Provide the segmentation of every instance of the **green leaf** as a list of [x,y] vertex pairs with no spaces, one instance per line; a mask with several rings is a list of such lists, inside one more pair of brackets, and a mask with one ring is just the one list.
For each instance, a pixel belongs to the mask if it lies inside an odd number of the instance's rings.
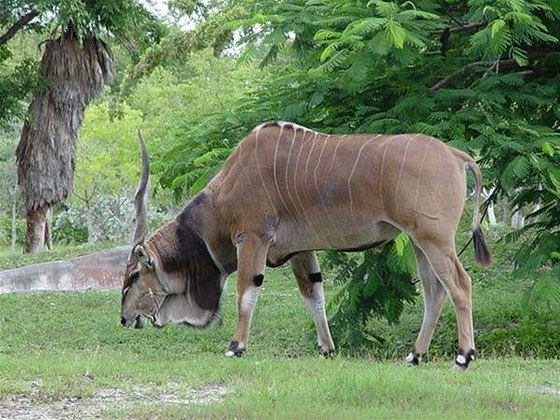
[[393,20],[389,20],[385,27],[385,33],[389,41],[395,48],[402,49],[404,45],[406,38],[406,32],[399,22]]
[[550,143],[545,141],[542,145],[542,151],[546,154],[551,157],[553,157],[555,153],[555,151],[553,147]]
[[404,255],[405,248],[409,245],[410,241],[409,237],[405,234],[401,232],[395,239],[395,248],[398,256],[401,257]]
[[526,51],[518,47],[513,47],[512,50],[512,57],[516,62],[518,65],[522,67],[528,65],[529,63],[528,57]]

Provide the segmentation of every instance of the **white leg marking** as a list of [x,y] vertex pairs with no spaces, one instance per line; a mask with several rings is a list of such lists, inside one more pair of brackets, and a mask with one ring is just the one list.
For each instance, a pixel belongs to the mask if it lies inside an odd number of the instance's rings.
[[249,320],[251,319],[254,307],[256,305],[260,292],[260,288],[255,286],[249,286],[246,290],[242,297],[241,302],[241,310],[248,315]]
[[359,150],[358,154],[355,161],[351,171],[347,182],[349,194],[350,210],[351,215],[353,216],[353,200],[351,186],[351,181],[362,153],[362,152],[367,145],[380,136],[381,135],[377,135],[376,137],[370,139],[363,144]]
[[462,355],[458,355],[456,359],[457,364],[462,365],[464,365],[466,362],[466,358]]
[[324,302],[325,300],[322,285],[321,283],[316,283],[312,285],[310,297],[304,297],[304,303],[316,326],[318,337],[318,344],[326,350],[331,344],[328,342],[331,341],[327,323]]

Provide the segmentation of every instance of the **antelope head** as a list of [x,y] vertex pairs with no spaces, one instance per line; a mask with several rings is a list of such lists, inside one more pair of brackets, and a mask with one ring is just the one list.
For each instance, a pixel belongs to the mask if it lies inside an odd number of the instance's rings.
[[148,231],[147,202],[149,191],[149,159],[140,129],[138,135],[142,159],[142,175],[135,196],[135,207],[136,213],[134,233],[132,243],[132,248],[126,268],[122,291],[121,324],[126,327],[133,326],[137,328],[142,328],[148,320],[153,322],[165,298],[162,287],[155,270],[156,262],[153,254],[145,243],[146,236]]
[[140,130],[138,136],[142,157],[142,174],[135,196],[136,221],[131,251],[125,272],[122,291],[121,324],[126,327],[142,328],[149,321],[156,326],[162,326],[168,323],[178,323],[201,327],[208,326],[220,318],[218,309],[222,286],[225,276],[216,266],[203,239],[194,231],[189,220],[193,207],[200,205],[194,200],[191,206],[187,205],[173,220],[160,228],[147,240],[148,223],[146,207],[149,187],[149,159]]

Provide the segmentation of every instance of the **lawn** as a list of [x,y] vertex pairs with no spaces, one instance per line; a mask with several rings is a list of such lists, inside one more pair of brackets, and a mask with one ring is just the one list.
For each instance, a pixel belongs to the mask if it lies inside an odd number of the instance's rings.
[[[468,372],[451,371],[452,357],[437,357],[418,368],[407,368],[401,360],[406,352],[397,360],[377,360],[368,351],[360,358],[343,354],[331,359],[322,359],[315,354],[315,337],[295,284],[286,269],[269,270],[255,316],[248,354],[243,358],[226,358],[223,354],[232,334],[235,321],[233,280],[224,297],[224,323],[204,331],[181,326],[169,326],[162,329],[126,330],[119,325],[119,292],[48,293],[0,296],[0,418],[130,417],[135,418],[227,417],[248,418],[406,418],[450,416],[454,418],[554,418],[560,413],[560,361],[513,358],[499,359],[482,358],[474,362]],[[420,325],[420,306],[408,310],[407,321]],[[412,344],[412,334],[401,339]],[[334,293],[333,286],[327,286],[327,295]]]

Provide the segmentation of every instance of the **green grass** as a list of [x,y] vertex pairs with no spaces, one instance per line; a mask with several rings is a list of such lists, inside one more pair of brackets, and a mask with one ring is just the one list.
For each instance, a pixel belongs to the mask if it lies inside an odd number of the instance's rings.
[[[225,294],[223,305],[225,317],[223,325],[204,330],[171,325],[162,329],[126,330],[119,325],[120,296],[118,292],[51,293],[0,296],[0,417],[26,412],[32,417],[83,416],[150,418],[218,417],[257,418],[398,418],[450,416],[454,418],[554,418],[560,410],[560,371],[560,361],[513,358],[476,360],[466,373],[451,371],[452,358],[436,358],[414,370],[401,363],[406,351],[393,360],[376,360],[372,351],[358,358],[340,355],[331,360],[320,359],[315,353],[315,338],[294,281],[286,269],[268,270],[263,292],[257,306],[248,353],[244,358],[228,359],[223,354],[235,326],[234,278]],[[421,312],[416,307],[408,309],[404,337],[388,337],[389,341],[401,340],[408,349],[420,322]],[[443,319],[442,329],[454,330],[453,322]],[[328,296],[334,292],[331,286],[326,288]]]

